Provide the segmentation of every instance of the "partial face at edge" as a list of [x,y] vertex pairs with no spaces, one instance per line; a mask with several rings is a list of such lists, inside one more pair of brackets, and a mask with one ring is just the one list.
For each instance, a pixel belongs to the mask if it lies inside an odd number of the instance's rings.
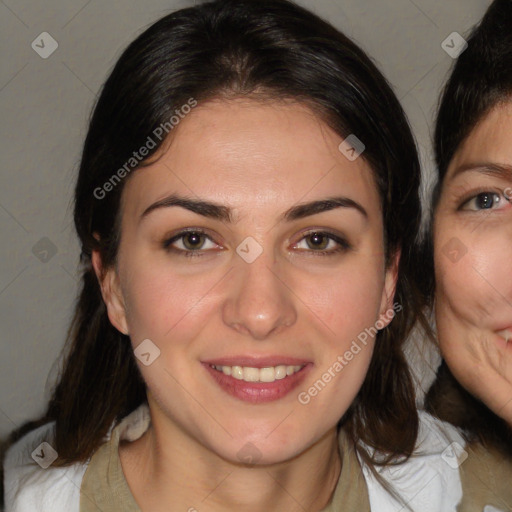
[[[263,464],[291,459],[333,430],[354,399],[366,375],[374,344],[372,336],[352,350],[353,358],[344,357],[362,332],[380,320],[381,328],[390,322],[396,278],[396,263],[386,272],[380,200],[371,170],[362,158],[350,162],[337,148],[342,139],[304,107],[298,105],[264,104],[242,100],[201,104],[181,122],[166,153],[155,164],[136,170],[124,188],[122,204],[122,231],[118,263],[119,275],[111,270],[104,290],[110,319],[118,329],[129,334],[134,348],[148,338],[160,349],[160,356],[149,366],[138,363],[147,384],[154,422],[163,430],[176,432],[229,460],[240,461],[240,453],[249,442],[258,449]],[[268,385],[247,383],[211,367],[211,362],[223,366],[298,366],[302,370]],[[178,206],[159,207],[144,215],[149,207],[171,194],[219,204],[232,210],[232,221],[208,217]],[[344,196],[345,206],[284,220],[283,213],[300,204]],[[320,380],[316,394],[307,391]]]
[[436,316],[440,346],[447,363],[461,384],[483,401],[497,414],[512,424],[512,147],[512,102],[496,107],[478,124],[458,150],[451,162],[444,180],[439,204],[435,214],[434,235],[436,278]]

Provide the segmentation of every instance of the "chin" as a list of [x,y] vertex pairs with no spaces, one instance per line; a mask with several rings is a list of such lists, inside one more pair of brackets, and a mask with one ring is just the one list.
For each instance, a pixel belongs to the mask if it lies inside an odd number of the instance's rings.
[[292,440],[288,438],[286,442],[278,442],[263,438],[259,440],[254,438],[251,439],[247,438],[243,439],[233,440],[229,446],[217,447],[211,447],[219,456],[232,463],[250,466],[262,466],[283,463],[288,461],[299,455],[307,449],[307,443],[301,444],[299,440]]

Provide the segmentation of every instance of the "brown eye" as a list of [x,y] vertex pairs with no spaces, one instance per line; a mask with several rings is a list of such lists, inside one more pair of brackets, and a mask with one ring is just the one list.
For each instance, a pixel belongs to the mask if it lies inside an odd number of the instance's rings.
[[308,252],[317,255],[331,255],[349,250],[351,246],[348,241],[332,233],[319,231],[312,231],[312,232],[305,234],[303,238],[294,246],[304,252]]
[[185,256],[203,256],[205,252],[210,252],[211,249],[221,248],[207,234],[199,230],[190,229],[190,230],[183,231],[164,241],[162,245],[166,251]]
[[309,248],[314,249],[325,250],[328,246],[331,239],[327,237],[324,233],[319,233],[315,232],[305,237],[306,243],[308,244]]
[[182,236],[183,245],[186,249],[193,250],[197,250],[201,248],[205,241],[205,235],[201,233],[193,232],[189,232]]

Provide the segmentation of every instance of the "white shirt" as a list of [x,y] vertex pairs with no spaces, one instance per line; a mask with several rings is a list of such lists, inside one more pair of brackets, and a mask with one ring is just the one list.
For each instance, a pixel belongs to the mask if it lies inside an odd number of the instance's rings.
[[[457,459],[459,453],[463,456],[464,440],[454,427],[420,411],[420,428],[415,453],[402,465],[381,467],[377,471],[392,487],[413,512],[455,512],[462,495]],[[6,512],[79,512],[80,486],[88,463],[78,463],[62,468],[50,466],[44,470],[35,460],[49,456],[38,447],[45,441],[51,445],[54,423],[42,426],[26,435],[7,451],[4,466],[4,479]],[[383,488],[367,466],[360,461],[367,486],[372,512],[407,512],[406,508]],[[141,425],[148,425],[148,405],[142,405],[126,418],[128,427],[122,438],[133,438],[133,432],[138,431],[138,437],[146,430]],[[484,512],[502,512],[490,509]]]

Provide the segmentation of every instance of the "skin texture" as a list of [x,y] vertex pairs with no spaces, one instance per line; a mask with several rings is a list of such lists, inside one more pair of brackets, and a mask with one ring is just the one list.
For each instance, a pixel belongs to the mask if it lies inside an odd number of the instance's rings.
[[[138,365],[147,384],[152,426],[140,440],[120,447],[121,462],[133,494],[143,510],[184,510],[194,507],[202,511],[233,510],[320,510],[328,502],[340,473],[336,426],[358,392],[366,373],[375,341],[371,340],[306,406],[298,402],[298,393],[308,389],[349,347],[358,334],[381,318],[387,326],[396,282],[397,256],[389,269],[385,268],[382,216],[379,196],[370,167],[361,157],[351,163],[337,148],[342,139],[305,107],[295,103],[240,100],[213,101],[197,106],[172,133],[173,137],[156,162],[133,173],[123,190],[121,240],[117,268],[109,269],[101,282],[110,320],[120,331],[129,334],[134,348],[148,337],[162,352],[150,366]],[[201,362],[217,357],[238,356],[291,356],[310,363],[304,382],[289,394],[274,402],[250,404],[228,394],[219,387]],[[144,209],[171,193],[215,202],[233,208],[233,222],[210,219],[176,206],[156,209],[141,219]],[[289,222],[278,218],[293,205],[335,196],[346,196],[364,207],[367,216],[347,206]],[[201,247],[202,256],[186,257],[183,253],[166,251],[161,244],[186,227],[206,229],[208,236]],[[308,233],[313,229],[332,232],[348,241],[350,248],[330,255],[319,255]],[[247,236],[253,237],[264,251],[253,263],[246,263],[235,250]],[[257,449],[254,467],[241,465],[239,452],[249,443]],[[179,239],[172,246],[190,252],[190,239]],[[342,246],[327,238],[320,249],[331,251]],[[98,253],[92,258],[99,277],[102,266]]]
[[[485,403],[496,413],[512,425],[512,339],[507,345],[505,329],[512,330],[512,103],[499,104],[480,121],[454,155],[444,180],[440,200],[435,215],[434,231],[436,278],[436,315],[439,341],[443,355],[455,376],[461,384]],[[489,172],[489,165],[500,165],[506,167],[500,172]],[[457,173],[458,169],[470,167],[467,171]],[[477,195],[488,192],[487,197]]]

